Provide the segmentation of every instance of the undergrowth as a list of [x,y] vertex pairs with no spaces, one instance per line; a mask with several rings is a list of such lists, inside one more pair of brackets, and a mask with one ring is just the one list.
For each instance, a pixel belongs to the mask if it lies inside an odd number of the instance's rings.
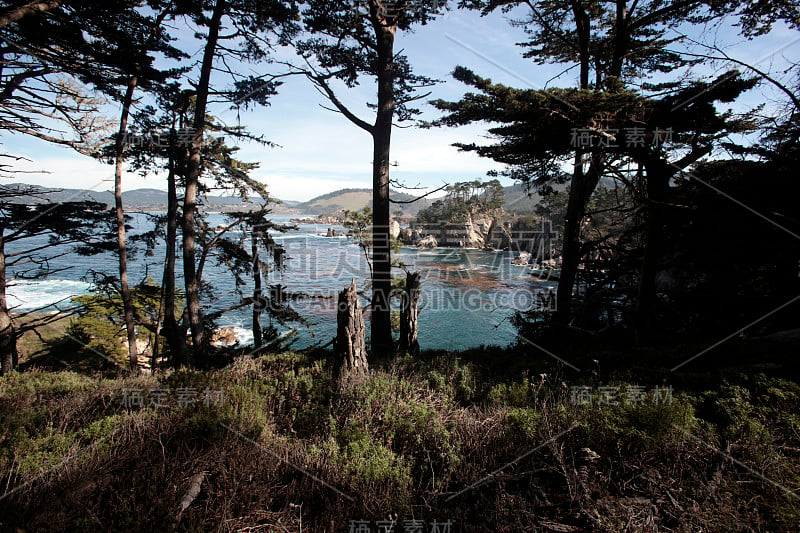
[[[368,520],[376,532],[378,520],[396,519],[395,531],[404,531],[404,520],[439,521],[450,520],[454,531],[797,531],[800,507],[796,491],[800,482],[800,387],[793,381],[759,375],[730,377],[719,386],[702,390],[675,390],[667,402],[645,393],[637,402],[624,399],[632,383],[621,380],[600,381],[597,375],[568,383],[562,374],[522,374],[501,378],[476,364],[448,355],[425,359],[402,357],[373,369],[368,380],[341,390],[331,388],[331,361],[291,352],[238,361],[227,369],[211,371],[182,370],[134,378],[93,377],[69,372],[27,371],[0,378],[0,530],[47,531],[301,531],[334,531],[348,531],[350,520]],[[203,474],[201,493],[181,515],[179,503],[195,475]],[[599,386],[619,390],[621,400],[611,405],[596,394]],[[589,401],[574,402],[573,386],[590,386]],[[150,397],[156,390],[169,391],[165,405],[150,405]],[[134,390],[143,392],[143,406],[129,405]]]

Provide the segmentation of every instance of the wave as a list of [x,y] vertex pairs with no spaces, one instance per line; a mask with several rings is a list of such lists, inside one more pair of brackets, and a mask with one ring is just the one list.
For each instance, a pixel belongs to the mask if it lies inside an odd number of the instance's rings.
[[28,280],[21,280],[15,281],[7,288],[8,307],[20,311],[29,311],[53,305],[60,302],[64,305],[69,305],[69,298],[88,293],[91,285],[86,282],[69,280],[51,279],[34,281]]

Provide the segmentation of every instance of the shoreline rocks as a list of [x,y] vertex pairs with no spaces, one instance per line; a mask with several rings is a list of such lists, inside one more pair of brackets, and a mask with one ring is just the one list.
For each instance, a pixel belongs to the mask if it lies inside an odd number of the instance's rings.
[[211,343],[225,346],[231,346],[237,344],[239,341],[236,331],[233,327],[222,327],[213,333],[211,340]]

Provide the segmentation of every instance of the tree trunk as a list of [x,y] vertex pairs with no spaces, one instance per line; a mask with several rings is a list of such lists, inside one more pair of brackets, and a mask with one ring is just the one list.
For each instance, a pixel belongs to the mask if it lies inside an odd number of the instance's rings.
[[586,203],[594,191],[599,181],[600,172],[598,167],[600,163],[600,155],[593,156],[592,163],[585,173],[577,155],[576,154],[575,170],[570,187],[565,219],[562,249],[562,267],[556,295],[556,309],[553,319],[556,325],[566,325],[570,319],[574,288],[579,265],[581,261],[581,242],[580,238],[581,226],[585,213]]
[[354,278],[351,285],[340,292],[338,301],[337,322],[337,334],[334,343],[334,351],[337,366],[336,375],[336,381],[342,385],[365,378],[368,374],[368,365],[365,344],[365,329],[363,317]]
[[[164,310],[163,327],[164,337],[170,352],[171,365],[178,367],[187,364],[185,335],[181,331],[175,317],[175,274],[177,231],[177,219],[178,205],[176,185],[175,156],[175,147],[171,146],[169,158],[169,167],[167,179],[168,183],[167,223],[166,230],[165,263],[163,276],[164,298],[163,306]],[[171,138],[174,144],[175,137],[173,134]]]
[[571,0],[570,4],[575,22],[576,26],[576,35],[578,40],[579,72],[579,89],[588,89],[590,61],[590,49],[591,19],[580,0]]
[[614,28],[613,45],[613,52],[610,64],[609,76],[615,80],[620,80],[622,75],[622,70],[624,62],[625,56],[629,48],[628,27],[628,17],[627,0],[616,0],[616,19]]
[[119,134],[115,148],[115,181],[114,191],[118,246],[118,257],[120,281],[120,292],[122,297],[124,317],[127,335],[130,370],[134,375],[139,372],[138,356],[136,338],[136,328],[133,301],[128,282],[127,257],[127,244],[124,215],[124,209],[122,201],[122,180],[124,148],[124,140],[127,128],[128,119],[135,89],[138,83],[138,78],[135,74],[129,80],[122,104],[122,110],[120,119]]
[[15,369],[18,361],[16,343],[16,334],[12,319],[7,307],[6,292],[6,272],[4,242],[4,228],[0,227],[0,375],[5,375]]
[[389,187],[390,150],[392,126],[395,104],[393,87],[394,81],[394,44],[395,32],[394,28],[377,25],[375,29],[378,46],[378,104],[376,120],[373,132],[373,262],[371,320],[371,343],[374,354],[387,355],[392,352],[392,338],[390,300],[391,284],[391,253],[389,233],[390,214]]
[[190,151],[187,171],[182,226],[183,248],[183,263],[187,313],[192,340],[192,362],[196,365],[204,363],[204,327],[199,292],[201,281],[197,275],[195,260],[195,217],[200,175],[202,170],[201,153],[201,144],[205,127],[207,102],[212,69],[218,41],[222,17],[225,11],[225,0],[217,0],[208,28],[208,35],[196,91],[195,115],[193,125],[193,140]]
[[652,339],[656,298],[656,277],[662,250],[662,203],[665,199],[668,187],[668,178],[664,179],[662,170],[658,164],[646,165],[648,194],[645,229],[645,244],[641,267],[636,309],[635,328],[635,339],[637,345],[647,344]]
[[400,351],[415,354],[419,353],[418,332],[418,301],[421,290],[420,275],[418,272],[407,272],[406,285],[403,296],[400,315]]
[[[591,166],[588,172],[583,171],[583,152],[577,151],[575,155],[574,166],[564,224],[561,273],[556,294],[556,310],[553,316],[553,322],[557,325],[566,325],[570,318],[576,276],[581,257],[580,231],[586,204],[599,180],[599,175],[592,179],[593,174]],[[571,4],[576,25],[576,33],[578,38],[580,71],[579,80],[579,89],[588,89],[590,60],[589,45],[591,30],[590,19],[580,2],[572,1]]]
[[695,146],[692,151],[676,161],[669,162],[656,155],[641,161],[646,171],[647,205],[645,228],[645,246],[643,255],[637,299],[635,326],[635,340],[637,344],[645,344],[652,340],[653,330],[655,322],[656,290],[656,278],[660,260],[664,251],[663,223],[665,219],[664,212],[670,189],[669,182],[678,171],[686,168],[711,152],[711,146]]
[[251,238],[251,249],[253,260],[253,272],[254,288],[253,295],[252,328],[254,339],[254,351],[260,348],[263,343],[261,317],[264,307],[262,284],[261,266],[258,251],[258,242],[256,233],[252,231]]

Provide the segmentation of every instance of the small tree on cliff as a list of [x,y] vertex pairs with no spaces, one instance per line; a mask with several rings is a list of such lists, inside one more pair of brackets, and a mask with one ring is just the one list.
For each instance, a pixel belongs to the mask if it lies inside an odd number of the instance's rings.
[[503,187],[497,179],[486,182],[478,180],[455,183],[446,187],[447,194],[443,199],[435,201],[431,206],[419,212],[418,218],[423,221],[432,223],[464,221],[487,216],[494,219],[502,209],[505,201]]

